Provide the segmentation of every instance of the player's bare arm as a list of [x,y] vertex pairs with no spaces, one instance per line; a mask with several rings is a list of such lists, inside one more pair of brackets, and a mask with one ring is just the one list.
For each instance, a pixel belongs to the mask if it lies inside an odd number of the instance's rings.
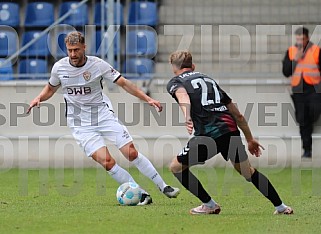
[[232,102],[226,105],[230,113],[232,114],[236,121],[238,126],[242,131],[243,132],[248,144],[248,149],[251,154],[257,156],[255,157],[259,157],[261,154],[261,147],[264,151],[264,147],[261,145],[260,145],[258,141],[254,139],[248,124],[246,120],[235,105]]
[[192,119],[190,113],[190,99],[188,94],[185,88],[181,87],[180,88],[179,87],[175,93],[175,94],[178,100],[178,102],[183,113],[185,118],[185,122],[188,133],[191,135],[193,131],[193,124]]
[[51,84],[47,84],[40,93],[39,95],[32,100],[29,107],[27,111],[27,114],[29,114],[32,108],[36,106],[37,107],[39,107],[41,102],[45,101],[51,98],[57,90],[59,87],[60,86],[55,87],[50,85]]
[[141,90],[132,82],[123,77],[120,77],[115,83],[121,87],[126,91],[132,95],[148,103],[149,105],[154,107],[160,112],[162,111],[162,107],[159,101],[153,99],[147,95]]

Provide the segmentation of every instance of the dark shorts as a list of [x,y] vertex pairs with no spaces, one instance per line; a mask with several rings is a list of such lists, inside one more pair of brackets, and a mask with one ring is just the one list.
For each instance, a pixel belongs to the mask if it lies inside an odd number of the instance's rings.
[[248,156],[241,138],[239,131],[234,131],[223,135],[215,139],[205,136],[196,136],[190,139],[186,146],[177,157],[178,162],[184,165],[191,166],[199,164],[204,164],[206,160],[207,160],[213,157],[217,154],[220,153],[226,161],[230,160],[235,163],[243,162],[248,159]]

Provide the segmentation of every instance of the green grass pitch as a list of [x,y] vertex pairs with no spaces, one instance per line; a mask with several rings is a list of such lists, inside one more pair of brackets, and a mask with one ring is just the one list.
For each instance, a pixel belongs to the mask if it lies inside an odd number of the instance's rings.
[[[0,233],[7,233],[150,233],[259,233],[319,233],[321,229],[320,209],[321,205],[321,170],[317,168],[312,170],[294,169],[272,170],[262,169],[276,187],[284,201],[294,208],[295,214],[291,216],[273,216],[274,207],[268,201],[255,190],[254,186],[248,183],[231,169],[214,169],[194,168],[193,172],[197,174],[213,197],[222,207],[221,215],[194,216],[188,214],[189,209],[201,203],[187,191],[183,188],[180,195],[177,199],[169,199],[162,195],[148,179],[144,177],[135,169],[129,169],[137,181],[150,192],[154,201],[153,205],[142,207],[125,207],[118,205],[115,196],[118,185],[101,169],[82,169],[38,170],[14,169],[0,172]],[[169,183],[179,186],[178,182],[167,169],[160,169],[159,171]]]

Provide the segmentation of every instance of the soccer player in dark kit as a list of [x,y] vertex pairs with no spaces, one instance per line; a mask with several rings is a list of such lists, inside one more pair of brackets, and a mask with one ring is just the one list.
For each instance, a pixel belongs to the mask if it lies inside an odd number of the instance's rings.
[[170,166],[171,171],[184,187],[201,200],[202,204],[199,206],[190,210],[190,214],[219,214],[221,210],[220,206],[216,202],[205,190],[200,182],[191,172],[188,168],[194,165],[203,163],[215,155],[221,153],[225,160],[230,160],[234,167],[247,181],[252,183],[265,197],[271,201],[275,208],[274,214],[293,214],[293,209],[283,203],[274,187],[266,177],[250,165],[247,153],[241,139],[239,127],[245,136],[248,146],[249,152],[257,157],[261,155],[261,148],[264,148],[253,137],[250,129],[244,117],[233,103],[231,99],[218,85],[214,80],[206,75],[199,72],[195,72],[195,66],[192,61],[192,56],[190,52],[186,51],[176,51],[170,55],[170,61],[175,77],[170,80],[167,86],[168,91],[180,106],[185,118],[187,131],[191,135],[195,129],[194,137],[190,139],[186,146],[178,156],[174,158]]

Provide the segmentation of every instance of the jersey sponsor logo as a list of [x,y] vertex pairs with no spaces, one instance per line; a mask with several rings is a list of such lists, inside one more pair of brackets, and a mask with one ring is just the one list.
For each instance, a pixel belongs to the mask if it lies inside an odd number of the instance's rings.
[[75,87],[69,88],[68,86],[67,90],[67,94],[72,95],[87,95],[91,93],[91,87]]
[[91,76],[91,73],[89,71],[85,71],[83,74],[83,78],[87,81],[90,80]]
[[214,108],[214,111],[223,112],[223,111],[227,111],[228,110],[226,106],[224,105],[220,106],[222,107]]
[[69,76],[67,75],[63,75],[63,78],[69,78]]

